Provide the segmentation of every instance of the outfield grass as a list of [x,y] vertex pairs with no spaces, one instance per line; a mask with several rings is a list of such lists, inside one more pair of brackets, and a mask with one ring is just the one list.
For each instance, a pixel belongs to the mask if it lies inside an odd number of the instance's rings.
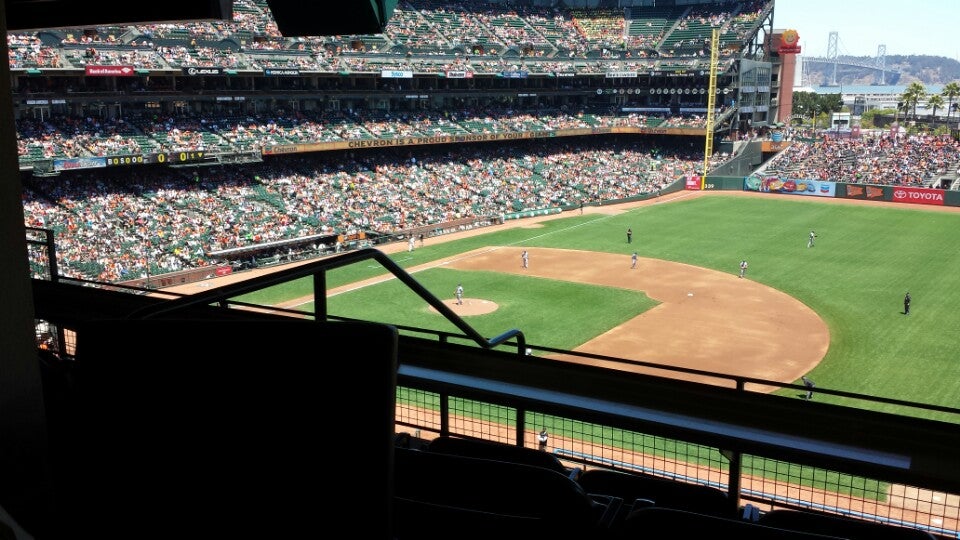
[[[719,195],[639,207],[618,215],[588,214],[542,222],[543,228],[515,228],[447,243],[435,244],[390,256],[403,267],[410,267],[487,245],[515,245],[589,250],[628,254],[624,232],[629,226],[634,232],[633,248],[642,256],[682,262],[735,274],[741,258],[750,261],[749,278],[788,293],[812,308],[826,321],[832,334],[826,359],[810,374],[820,387],[944,406],[960,408],[960,350],[955,339],[960,322],[960,213],[927,211],[908,206],[844,205],[784,196],[736,197]],[[639,312],[637,307],[654,305],[640,293],[518,276],[490,275],[479,276],[494,288],[483,296],[501,304],[502,310],[467,321],[484,335],[493,336],[513,327],[521,329],[531,344],[570,349]],[[436,327],[422,301],[393,282],[332,297],[327,308],[330,314],[415,326]],[[415,274],[416,278],[442,299],[448,296],[463,273],[440,269]],[[242,298],[266,304],[311,293],[310,282],[303,281]],[[384,272],[374,263],[339,269],[327,275],[329,288]],[[550,312],[522,310],[523,301],[552,298]],[[908,289],[913,298],[910,316],[902,315],[902,298]],[[806,243],[810,229],[818,231],[817,246],[807,249]],[[900,412],[895,406],[877,405],[876,409]],[[782,332],[799,333],[804,329],[786,326]],[[821,401],[845,402],[821,394]],[[955,417],[929,416],[957,421]]]

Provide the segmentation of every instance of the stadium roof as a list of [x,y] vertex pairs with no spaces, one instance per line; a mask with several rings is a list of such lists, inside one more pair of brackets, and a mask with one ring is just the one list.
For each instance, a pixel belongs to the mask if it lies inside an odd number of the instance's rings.
[[[37,30],[41,29],[181,21],[233,20],[233,0],[165,0],[161,2],[119,2],[99,0],[80,2],[73,0],[6,0],[5,5],[7,31]],[[393,13],[397,0],[364,0],[334,3],[322,2],[303,2],[299,0],[266,0],[279,29],[285,37],[316,36],[381,33]]]

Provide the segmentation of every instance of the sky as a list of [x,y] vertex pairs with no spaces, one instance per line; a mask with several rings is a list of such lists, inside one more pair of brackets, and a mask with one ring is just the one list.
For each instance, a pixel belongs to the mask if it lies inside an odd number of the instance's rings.
[[830,32],[838,32],[837,53],[841,55],[876,57],[879,45],[885,44],[887,55],[922,55],[943,56],[960,61],[960,3],[955,0],[776,0],[773,27],[777,29],[793,29],[798,32],[803,56],[826,57]]

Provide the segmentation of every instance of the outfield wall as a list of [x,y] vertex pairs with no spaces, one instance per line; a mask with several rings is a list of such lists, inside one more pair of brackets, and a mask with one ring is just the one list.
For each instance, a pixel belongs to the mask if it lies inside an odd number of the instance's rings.
[[740,176],[707,176],[707,178],[703,188],[706,190],[740,190],[744,189],[744,177]]
[[[887,202],[916,205],[960,207],[960,191],[914,186],[873,185],[781,177],[774,175],[752,175],[747,177],[725,176],[708,176],[703,184],[703,190],[738,190],[759,192],[798,197],[823,197]],[[687,189],[698,189],[693,182],[687,182]]]

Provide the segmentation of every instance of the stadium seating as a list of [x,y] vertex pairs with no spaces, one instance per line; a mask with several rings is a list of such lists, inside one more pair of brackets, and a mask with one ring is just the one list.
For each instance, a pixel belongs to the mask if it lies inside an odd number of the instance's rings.
[[394,497],[394,527],[393,540],[404,540],[412,538],[418,540],[445,540],[451,538],[451,531],[463,531],[462,536],[494,538],[503,535],[505,531],[518,537],[535,534],[549,526],[542,518],[523,515],[519,516],[485,511],[399,497]]
[[[539,532],[569,535],[592,535],[610,531],[617,522],[622,503],[620,498],[588,495],[574,480],[558,472],[530,465],[403,448],[397,447],[394,458],[394,495],[397,506],[394,521],[398,528],[411,523],[407,516],[400,515],[404,508],[414,507],[415,512],[424,512],[432,505],[443,505],[441,515],[471,514],[475,520],[488,515],[494,520],[507,519],[503,516],[525,517],[540,520]],[[396,535],[404,537],[413,531],[398,530]],[[425,516],[421,527],[433,521]]]
[[561,473],[576,481],[583,470],[577,467],[568,468],[553,454],[531,448],[482,440],[442,436],[431,441],[427,447],[427,451],[505,461],[541,467]]
[[820,534],[833,534],[845,537],[851,540],[933,540],[934,536],[927,531],[890,524],[852,519],[837,515],[793,510],[776,509],[765,513],[761,512],[757,523],[772,527],[799,530]]
[[588,469],[582,473],[578,481],[585,491],[592,493],[602,493],[622,498],[625,504],[630,505],[640,498],[643,506],[651,505],[659,507],[678,509],[721,517],[731,517],[736,513],[725,491],[708,486],[683,482],[641,473],[632,473],[602,469]]
[[680,510],[657,507],[648,507],[634,510],[625,519],[620,532],[624,540],[649,540],[665,538],[675,539],[702,538],[730,538],[740,540],[822,540],[844,538],[840,536],[823,535],[810,532],[771,527],[748,521],[730,518],[725,518]]
[[613,496],[623,500],[625,507],[656,506],[679,509],[723,517],[732,517],[735,511],[726,493],[720,489],[644,474],[602,469],[592,469],[585,471],[578,467],[568,468],[553,454],[532,448],[483,440],[457,437],[441,436],[431,441],[426,447],[427,452],[432,452],[503,461],[541,467],[561,473],[575,480],[585,492],[594,495]]

